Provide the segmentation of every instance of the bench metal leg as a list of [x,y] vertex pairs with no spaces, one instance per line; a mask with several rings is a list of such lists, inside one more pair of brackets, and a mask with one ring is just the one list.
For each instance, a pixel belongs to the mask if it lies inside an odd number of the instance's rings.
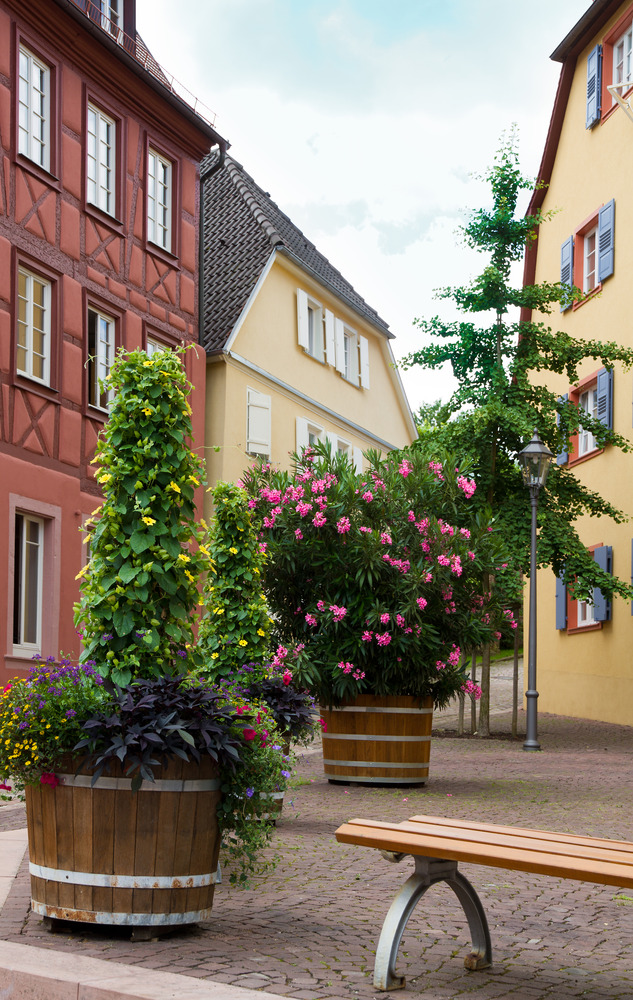
[[[400,942],[407,923],[416,905],[430,886],[444,880],[456,894],[463,908],[468,921],[473,948],[465,960],[465,967],[470,970],[485,968],[491,964],[491,942],[486,917],[477,893],[467,879],[458,871],[456,862],[415,856],[415,872],[407,880],[393,901],[384,922],[377,947],[374,974],[374,988],[381,991],[404,988],[406,984],[405,976],[396,975],[395,966]],[[399,861],[406,855],[381,852],[388,860]]]

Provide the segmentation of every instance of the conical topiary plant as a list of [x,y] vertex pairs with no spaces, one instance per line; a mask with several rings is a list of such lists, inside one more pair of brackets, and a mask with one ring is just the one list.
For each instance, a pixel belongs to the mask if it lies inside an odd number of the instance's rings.
[[216,512],[210,535],[210,547],[212,567],[204,589],[205,614],[199,628],[198,644],[205,674],[214,679],[227,678],[246,663],[256,662],[263,663],[270,654],[270,619],[267,603],[262,591],[261,579],[265,556],[252,524],[246,492],[235,484],[219,483],[211,490]]
[[91,559],[81,572],[81,598],[75,609],[75,621],[83,633],[82,661],[94,660],[101,675],[124,687],[134,677],[157,677],[182,671],[196,659],[193,643],[193,625],[199,599],[198,584],[201,573],[208,570],[208,550],[202,544],[202,529],[194,521],[194,492],[202,477],[202,464],[187,442],[192,433],[188,383],[180,356],[170,350],[148,356],[144,351],[119,352],[106,383],[113,392],[110,415],[97,446],[95,461],[99,466],[97,480],[103,489],[104,503],[95,513],[89,535]]

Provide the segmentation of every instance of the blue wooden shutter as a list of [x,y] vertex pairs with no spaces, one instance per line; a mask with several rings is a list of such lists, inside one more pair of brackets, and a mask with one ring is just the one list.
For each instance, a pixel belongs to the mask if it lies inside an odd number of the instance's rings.
[[562,576],[556,576],[555,606],[555,621],[557,630],[565,630],[567,627],[567,590],[564,584]]
[[599,372],[597,376],[597,418],[607,429],[613,429],[613,372],[603,368]]
[[[566,449],[562,449],[556,456],[556,461],[558,465],[566,464],[568,461],[568,453]],[[565,403],[568,401],[568,392],[559,397],[558,401]],[[560,413],[557,412],[556,417],[556,421],[557,427],[560,426],[561,420]]]
[[614,229],[615,203],[613,199],[599,210],[598,223],[598,281],[602,281],[614,273]]
[[[561,273],[560,278],[561,284],[569,286],[570,291],[573,285],[573,235],[561,245]],[[565,295],[561,301],[561,311],[564,311],[572,305],[572,297]]]
[[[599,588],[594,588],[593,594],[594,614],[595,621],[603,621],[610,620],[611,616],[611,602],[603,594]],[[594,560],[602,570],[610,574],[612,573],[612,546],[602,546],[594,549]]]
[[596,45],[589,55],[587,62],[587,91],[586,114],[586,128],[591,128],[600,120],[601,112],[601,80],[602,58],[602,45]]

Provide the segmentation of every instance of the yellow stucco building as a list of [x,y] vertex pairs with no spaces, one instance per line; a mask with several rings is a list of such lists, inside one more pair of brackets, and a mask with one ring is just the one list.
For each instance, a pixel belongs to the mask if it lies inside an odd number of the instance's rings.
[[[561,76],[539,176],[548,186],[534,194],[530,208],[557,212],[540,230],[538,243],[526,256],[526,283],[558,280],[582,289],[584,297],[548,318],[548,324],[575,337],[617,342],[633,347],[633,330],[628,302],[633,264],[633,190],[631,186],[633,115],[627,105],[633,89],[633,3],[595,0],[551,56],[562,63]],[[596,590],[593,602],[576,601],[549,570],[538,575],[538,677],[539,707],[542,711],[623,724],[633,724],[633,621],[631,604],[617,598],[612,605]],[[625,437],[632,439],[632,376],[617,365],[612,373],[586,358],[575,386],[549,380],[549,385]],[[557,456],[558,463],[567,463],[579,479],[629,515],[633,513],[633,458],[614,447],[598,449],[592,435],[580,429],[570,453]],[[586,518],[577,522],[580,536],[603,567],[628,581],[632,573],[632,524],[616,524],[608,518]]]
[[233,158],[227,157],[223,165],[209,159],[204,183],[203,274],[203,342],[207,355],[205,459],[210,483],[237,480],[253,459],[263,455],[283,467],[290,467],[290,454],[315,441],[329,439],[337,450],[347,452],[359,469],[363,466],[363,452],[371,448],[384,452],[412,443],[417,432],[393,358],[389,327]]

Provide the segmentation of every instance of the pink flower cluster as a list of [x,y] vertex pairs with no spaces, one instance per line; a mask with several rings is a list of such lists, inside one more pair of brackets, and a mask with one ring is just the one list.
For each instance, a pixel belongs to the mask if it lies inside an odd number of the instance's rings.
[[405,478],[409,476],[413,470],[412,464],[407,459],[403,459],[400,464],[398,468],[398,472]]
[[383,531],[380,535],[380,540],[383,545],[392,545],[392,537],[387,531]]
[[433,472],[437,479],[442,481],[444,480],[442,463],[430,461],[428,465],[429,470]]
[[365,673],[359,669],[355,669],[353,663],[344,661],[340,661],[337,665],[343,672],[345,674],[351,674],[355,680],[361,680],[365,678]]
[[317,527],[321,527],[327,523],[327,519],[323,513],[319,511],[313,518],[312,523]]
[[410,561],[406,560],[395,559],[391,557],[386,553],[382,557],[383,560],[393,567],[399,570],[403,574],[409,573],[410,565]]
[[461,686],[461,690],[470,695],[476,700],[478,700],[481,698],[482,692],[481,688],[475,683],[469,679]]
[[342,606],[330,605],[329,609],[332,613],[333,617],[333,621],[337,622],[342,621],[347,613],[347,608]]
[[388,646],[391,642],[391,635],[387,632],[381,633],[383,634],[376,633],[376,641],[378,645],[383,646]]
[[467,498],[469,498],[473,495],[476,490],[476,484],[473,479],[468,479],[463,476],[459,476],[457,480],[457,484],[463,491]]
[[351,524],[349,517],[341,517],[336,525],[337,531],[340,534],[344,534],[350,531]]

